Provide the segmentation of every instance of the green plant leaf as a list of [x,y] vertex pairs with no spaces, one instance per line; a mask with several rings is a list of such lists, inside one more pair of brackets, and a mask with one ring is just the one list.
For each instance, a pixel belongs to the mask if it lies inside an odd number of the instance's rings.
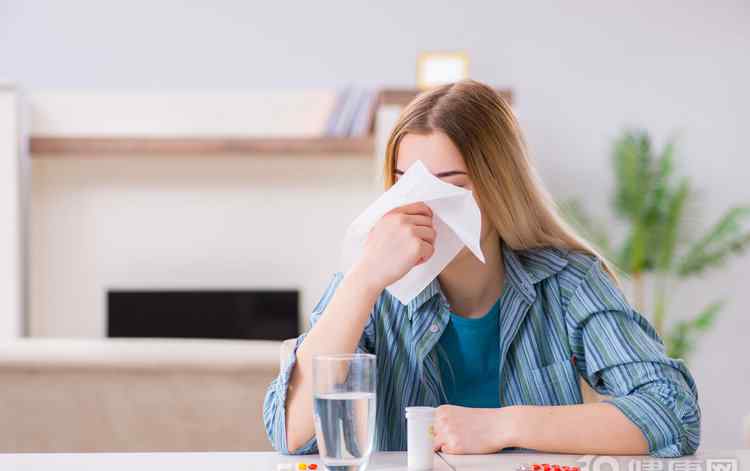
[[695,347],[693,339],[689,335],[688,323],[684,321],[680,321],[674,326],[665,340],[666,352],[669,357],[674,358],[679,358],[683,359],[687,357],[689,353],[693,351]]
[[617,251],[619,264],[631,273],[647,272],[655,270],[665,272],[670,269],[674,261],[685,204],[690,192],[689,181],[685,178],[674,184],[674,163],[675,145],[673,140],[667,143],[657,159],[654,157],[650,138],[645,131],[628,131],[615,143],[613,155],[616,187],[614,202],[614,208],[618,216],[629,223],[629,232],[621,249]]
[[669,356],[673,358],[687,358],[694,350],[697,344],[698,337],[709,330],[713,325],[720,311],[723,307],[724,301],[715,301],[707,306],[694,317],[689,320],[682,320],[676,323],[670,331],[665,340],[666,351]]
[[650,136],[644,131],[629,131],[624,133],[622,137],[616,141],[613,152],[616,182],[616,188],[614,202],[614,206],[619,216],[627,220],[634,221],[638,220],[645,205],[647,196],[651,187],[652,177],[652,158]]
[[619,254],[618,260],[620,264],[628,273],[632,274],[652,270],[652,265],[650,262],[648,245],[649,237],[646,227],[640,221],[632,224],[627,238]]
[[687,178],[683,178],[676,189],[668,199],[666,206],[666,213],[664,216],[659,233],[660,239],[660,244],[659,259],[657,263],[658,269],[663,272],[667,271],[671,268],[674,261],[677,246],[678,238],[686,202],[690,193],[690,186]]
[[731,254],[737,254],[743,252],[750,244],[750,230],[743,231],[743,220],[750,218],[750,207],[735,207],[730,209],[708,230],[706,234],[691,246],[678,264],[676,272],[680,276],[685,277],[701,273],[709,268],[716,267],[724,263]]
[[724,305],[724,301],[715,301],[702,310],[690,323],[691,327],[697,331],[705,332],[709,330],[713,325],[719,312],[720,312]]

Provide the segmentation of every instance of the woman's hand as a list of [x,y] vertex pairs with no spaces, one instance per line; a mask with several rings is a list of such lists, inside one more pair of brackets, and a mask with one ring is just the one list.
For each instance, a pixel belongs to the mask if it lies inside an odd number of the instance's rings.
[[513,438],[516,428],[516,422],[511,412],[511,408],[486,409],[482,408],[471,408],[448,405],[437,407],[434,425],[434,448],[450,454],[483,454],[494,453],[508,447],[514,446]]
[[428,260],[434,252],[434,245],[436,233],[432,223],[432,210],[425,204],[420,202],[394,209],[382,217],[371,230],[364,247],[363,255],[356,268],[367,274],[367,278],[381,291],[386,287],[400,279],[415,266]]

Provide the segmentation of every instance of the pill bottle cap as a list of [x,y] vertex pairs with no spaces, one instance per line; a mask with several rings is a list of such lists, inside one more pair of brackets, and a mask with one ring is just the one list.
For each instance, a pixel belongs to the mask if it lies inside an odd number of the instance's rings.
[[406,418],[408,419],[412,418],[417,419],[430,419],[434,417],[435,411],[435,407],[406,407]]

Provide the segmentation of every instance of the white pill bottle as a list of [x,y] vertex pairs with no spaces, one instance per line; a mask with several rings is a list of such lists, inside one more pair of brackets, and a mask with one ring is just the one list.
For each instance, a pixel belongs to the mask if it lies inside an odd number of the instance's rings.
[[408,469],[416,471],[419,470],[429,470],[433,468],[433,460],[434,452],[433,448],[434,440],[434,436],[433,427],[435,415],[435,407],[406,407],[407,431]]

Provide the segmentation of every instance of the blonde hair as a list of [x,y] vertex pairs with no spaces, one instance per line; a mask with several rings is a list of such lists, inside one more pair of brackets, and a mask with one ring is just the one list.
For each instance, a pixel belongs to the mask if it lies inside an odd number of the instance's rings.
[[612,278],[617,282],[617,277],[611,265],[594,247],[578,235],[560,216],[553,200],[544,187],[528,156],[523,136],[510,106],[495,90],[479,82],[467,80],[432,89],[418,96],[403,110],[391,134],[387,145],[384,172],[386,190],[394,184],[398,148],[401,140],[407,134],[429,134],[438,130],[448,136],[463,156],[481,209],[498,232],[503,243],[514,250],[553,247],[584,252],[598,258]]

